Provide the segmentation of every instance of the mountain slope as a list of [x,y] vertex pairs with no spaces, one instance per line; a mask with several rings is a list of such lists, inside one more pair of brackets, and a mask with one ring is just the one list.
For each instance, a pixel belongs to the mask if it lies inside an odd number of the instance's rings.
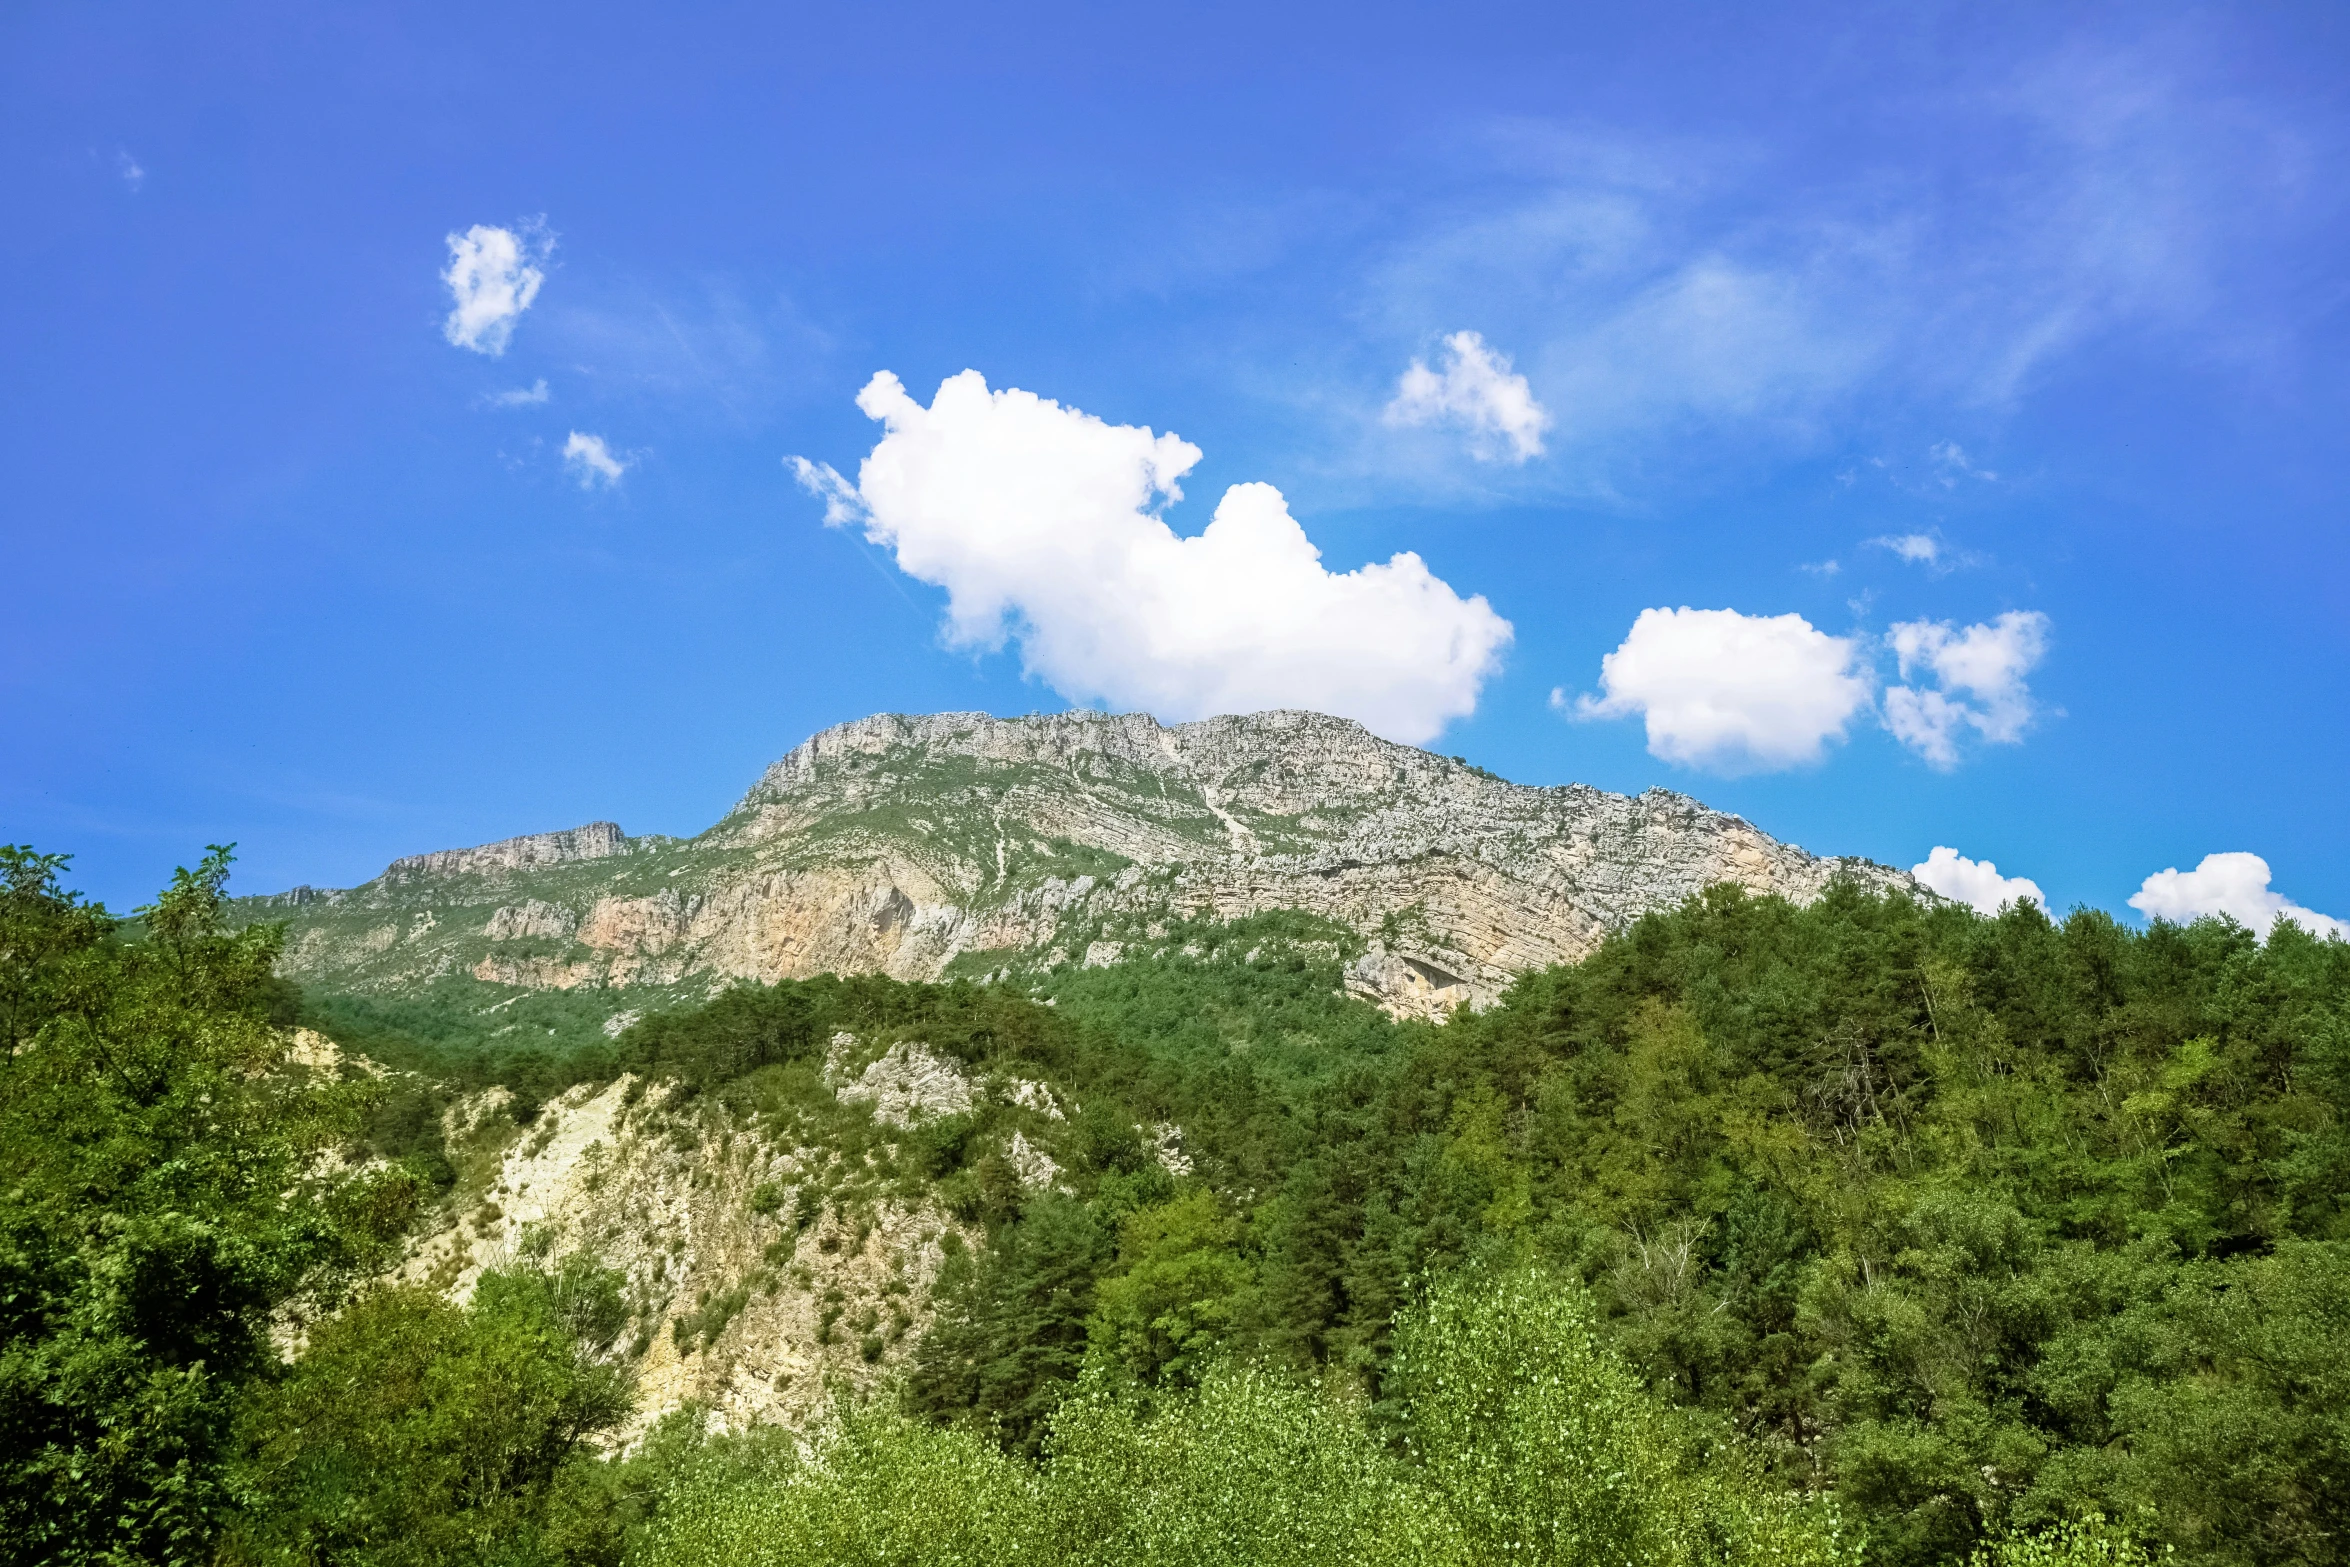
[[1280,711],[1163,727],[1147,716],[1070,713],[1005,720],[974,714],[878,716],[823,731],[774,764],[726,818],[694,839],[629,838],[611,823],[401,859],[362,888],[248,899],[251,913],[290,922],[286,971],[324,989],[396,994],[453,974],[523,990],[664,989],[697,995],[728,982],[869,971],[915,980],[1105,962],[1183,919],[1298,909],[1344,925],[1359,940],[1347,984],[1400,1015],[1439,1015],[1457,1003],[1489,1004],[1517,973],[1588,954],[1609,931],[1721,880],[1807,902],[1841,874],[1873,888],[1911,885],[1902,873],[1857,860],[1818,858],[1681,795],[1517,786],[1461,762],[1383,741],[1348,720]]

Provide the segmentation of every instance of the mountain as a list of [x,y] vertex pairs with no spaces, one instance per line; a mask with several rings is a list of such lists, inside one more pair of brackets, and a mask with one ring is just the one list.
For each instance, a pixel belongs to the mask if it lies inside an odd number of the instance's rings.
[[1307,712],[1272,712],[1163,726],[1147,716],[1073,712],[1005,720],[978,714],[881,715],[822,731],[773,764],[725,818],[695,838],[629,837],[611,822],[399,859],[374,881],[344,892],[306,888],[246,901],[249,914],[288,922],[287,973],[323,990],[397,995],[454,975],[530,991],[586,989],[699,996],[733,981],[876,972],[904,979],[975,977],[1112,961],[1182,921],[1297,909],[1344,928],[1350,989],[1405,1017],[1491,1003],[1519,972],[1586,956],[1609,931],[1723,880],[1808,903],[1840,875],[1876,889],[1915,886],[1904,873],[1860,860],[1820,858],[1662,788],[1631,798],[1584,786],[1522,787],[1463,762],[1384,741],[1353,722]]

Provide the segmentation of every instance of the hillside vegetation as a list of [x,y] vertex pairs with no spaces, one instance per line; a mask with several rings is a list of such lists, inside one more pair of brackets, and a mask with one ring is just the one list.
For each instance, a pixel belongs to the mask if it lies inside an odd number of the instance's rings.
[[[1342,990],[1360,938],[1303,914],[1176,926],[1106,966],[1059,966],[1016,985],[821,978],[739,988],[618,1031],[505,1032],[514,1014],[575,995],[296,997],[269,975],[271,931],[230,932],[217,856],[127,930],[59,890],[60,862],[10,851],[0,981],[11,1048],[1,1085],[0,1530],[5,1558],[297,1562],[1966,1562],[2338,1562],[2350,1505],[2350,944],[2210,922],[2136,932],[2090,910],[2056,923],[2027,906],[1991,919],[1843,884],[1805,908],[1719,886],[1443,1025],[1396,1021]],[[824,1145],[823,1173],[753,1191],[780,1237],[886,1199],[934,1203],[951,1231],[909,1354],[805,1431],[712,1423],[687,1406],[622,1452],[646,1308],[597,1254],[517,1248],[464,1296],[366,1281],[462,1187],[450,1108],[494,1082],[499,1115],[526,1124],[566,1089],[625,1077],[691,1148]],[[840,1035],[862,1054],[917,1043],[975,1084],[1034,1086],[892,1121],[839,1089]],[[284,1025],[300,1018],[389,1071],[288,1063]]]

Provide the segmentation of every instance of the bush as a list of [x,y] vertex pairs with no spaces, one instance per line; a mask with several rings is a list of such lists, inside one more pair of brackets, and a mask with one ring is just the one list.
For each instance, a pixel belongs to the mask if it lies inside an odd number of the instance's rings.
[[1445,1280],[1400,1330],[1390,1384],[1409,1448],[1444,1503],[1470,1560],[1547,1567],[1612,1567],[1621,1563],[1845,1563],[1859,1560],[1827,1506],[1802,1504],[1769,1488],[1736,1444],[1701,1445],[1686,1419],[1654,1399],[1598,1335],[1595,1308],[1581,1288],[1529,1268],[1493,1275],[1473,1269]]
[[576,1261],[552,1277],[529,1271],[484,1274],[464,1310],[421,1288],[385,1289],[319,1326],[303,1359],[245,1410],[244,1488],[256,1501],[230,1540],[227,1561],[294,1564],[326,1560],[367,1567],[546,1560],[540,1533],[556,1474],[586,1438],[617,1425],[628,1413],[632,1396],[623,1371],[594,1357],[619,1331],[617,1279]]
[[2092,1514],[2078,1522],[2057,1524],[2041,1531],[2013,1535],[1975,1552],[1968,1567],[2151,1567],[2153,1558],[2124,1531],[2110,1524],[2102,1514]]
[[1358,1404],[1335,1400],[1288,1376],[1228,1364],[1207,1374],[1196,1394],[1158,1399],[1148,1407],[1114,1398],[1096,1383],[1067,1401],[1053,1420],[1046,1488],[1050,1560],[1157,1567],[1313,1567],[1317,1564],[1439,1564],[1464,1560],[1461,1537],[1437,1495],[1372,1437]]
[[925,1426],[889,1410],[844,1410],[804,1463],[783,1474],[749,1478],[719,1473],[687,1485],[665,1503],[642,1552],[645,1567],[995,1567],[1006,1562],[1038,1562],[1038,1484],[1032,1472],[977,1435]]
[[894,1410],[843,1408],[804,1466],[780,1477],[718,1478],[684,1488],[652,1529],[644,1560],[652,1567],[1018,1562],[1044,1567],[1311,1567],[1324,1563],[1497,1567],[1536,1564],[1845,1567],[1858,1560],[1828,1509],[1797,1503],[1766,1486],[1736,1444],[1698,1444],[1592,1335],[1589,1306],[1574,1286],[1531,1273],[1467,1277],[1443,1288],[1404,1331],[1397,1381],[1399,1418],[1411,1442],[1398,1454],[1373,1431],[1366,1405],[1275,1370],[1227,1362],[1206,1370],[1196,1389],[1141,1393],[1098,1363],[1052,1413],[1035,1467],[974,1431],[930,1427]]

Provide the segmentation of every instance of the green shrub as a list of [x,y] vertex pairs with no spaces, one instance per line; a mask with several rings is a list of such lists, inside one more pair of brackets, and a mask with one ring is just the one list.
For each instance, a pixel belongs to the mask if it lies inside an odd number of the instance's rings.
[[1371,1435],[1358,1403],[1341,1402],[1280,1373],[1228,1365],[1209,1372],[1195,1393],[1159,1398],[1147,1408],[1092,1386],[1065,1402],[1053,1419],[1044,1489],[1049,1519],[1047,1560],[1135,1567],[1374,1567],[1380,1563],[1441,1565],[1465,1560],[1461,1540],[1437,1495]]
[[384,1289],[318,1326],[302,1359],[244,1410],[242,1488],[253,1500],[228,1543],[226,1561],[277,1564],[329,1561],[357,1567],[427,1567],[447,1563],[529,1562],[549,1559],[541,1538],[548,1499],[559,1471],[587,1438],[624,1420],[633,1397],[624,1371],[595,1357],[619,1331],[617,1281],[590,1266],[573,1265],[553,1277],[530,1271],[483,1274],[466,1309],[419,1288]]
[[700,1484],[663,1512],[644,1559],[654,1567],[747,1564],[1022,1562],[1040,1567],[1372,1567],[1385,1563],[1456,1567],[1652,1564],[1662,1567],[1848,1567],[1858,1559],[1830,1511],[1775,1491],[1735,1442],[1699,1443],[1592,1334],[1590,1306],[1575,1286],[1529,1272],[1469,1276],[1444,1287],[1406,1329],[1398,1362],[1398,1417],[1410,1440],[1399,1452],[1374,1431],[1365,1402],[1277,1370],[1228,1362],[1204,1369],[1197,1386],[1144,1393],[1099,1362],[1051,1412],[1035,1466],[975,1432],[938,1427],[886,1409],[841,1409],[804,1466],[787,1475]]
[[1830,1567],[1860,1559],[1831,1509],[1786,1496],[1767,1484],[1738,1444],[1702,1444],[1685,1419],[1651,1396],[1599,1334],[1594,1304],[1580,1287],[1530,1267],[1494,1274],[1475,1268],[1439,1283],[1399,1332],[1390,1385],[1407,1445],[1445,1506],[1470,1561],[1546,1567],[1611,1567],[1620,1563],[1766,1563]]
[[2150,1567],[2155,1559],[2126,1532],[2109,1523],[2102,1514],[2092,1514],[2081,1521],[2054,1525],[2036,1532],[2011,1535],[1994,1544],[1976,1549],[1968,1567]]
[[1041,1519],[1035,1473],[977,1435],[929,1426],[885,1409],[844,1410],[803,1463],[784,1474],[750,1479],[723,1474],[699,1478],[668,1499],[649,1533],[641,1559],[645,1567],[988,1567],[1050,1560],[1037,1554]]
[[1390,1382],[1411,1451],[1458,1523],[1474,1558],[1526,1562],[1532,1567],[1584,1567],[1677,1559],[1674,1446],[1666,1415],[1598,1339],[1589,1300],[1578,1290],[1525,1270],[1492,1281],[1460,1277],[1437,1287],[1426,1309],[1401,1332]]

